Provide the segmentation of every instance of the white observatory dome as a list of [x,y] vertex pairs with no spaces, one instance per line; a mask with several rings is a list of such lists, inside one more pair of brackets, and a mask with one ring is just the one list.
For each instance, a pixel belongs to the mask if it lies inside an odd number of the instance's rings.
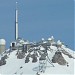
[[58,45],[62,45],[61,41],[59,39],[57,42]]
[[43,41],[46,39],[42,38],[42,42]]
[[51,39],[54,40],[54,38],[55,37],[51,36]]
[[5,45],[6,43],[5,39],[0,39],[0,45]]
[[50,41],[53,39],[49,38],[47,39]]

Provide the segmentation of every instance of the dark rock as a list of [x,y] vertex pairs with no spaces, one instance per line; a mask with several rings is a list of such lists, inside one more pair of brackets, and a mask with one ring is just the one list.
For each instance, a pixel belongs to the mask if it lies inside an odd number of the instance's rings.
[[0,59],[0,67],[2,65],[2,61]]
[[26,57],[25,62],[26,63],[30,62],[29,61],[29,57]]
[[5,59],[3,62],[2,60],[2,65],[5,65],[6,63]]
[[56,52],[52,60],[53,63],[57,63],[61,65],[66,65],[67,63],[63,56],[62,56],[61,52]]
[[3,61],[6,59],[3,57],[0,59]]
[[33,57],[32,63],[33,61],[33,63],[37,62],[37,57]]
[[7,64],[6,63],[6,61],[3,56],[0,61],[0,66]]
[[21,65],[20,69],[23,68]]
[[62,50],[62,53],[66,55],[70,58],[75,58],[73,56],[66,51],[64,50]]
[[17,56],[18,59],[23,59],[25,56],[26,55],[21,52],[19,52]]
[[40,60],[46,60],[46,55],[44,54],[43,53],[39,59]]
[[9,57],[6,55],[5,54],[4,59],[7,59]]
[[40,75],[37,71],[36,75]]

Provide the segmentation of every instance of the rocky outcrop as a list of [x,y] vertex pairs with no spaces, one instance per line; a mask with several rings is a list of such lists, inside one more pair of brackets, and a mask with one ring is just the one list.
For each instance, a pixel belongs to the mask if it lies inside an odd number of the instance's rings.
[[27,58],[26,56],[25,63],[28,63],[30,61],[28,56]]
[[0,61],[0,66],[7,64],[6,63],[5,57],[2,57]]
[[66,65],[67,63],[63,56],[62,57],[62,53],[60,52],[56,52],[52,59],[53,64],[54,63],[57,63],[61,65]]
[[25,54],[21,52],[20,51],[17,55],[18,60],[19,59],[23,59],[25,56]]
[[66,55],[70,58],[75,58],[73,56],[66,51],[64,50],[62,50],[62,53]]

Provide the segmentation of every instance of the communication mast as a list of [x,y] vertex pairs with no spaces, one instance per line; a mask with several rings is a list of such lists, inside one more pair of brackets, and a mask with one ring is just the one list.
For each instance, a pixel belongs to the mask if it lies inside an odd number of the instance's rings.
[[15,18],[16,22],[15,23],[15,40],[19,39],[18,38],[18,6],[17,8],[18,2],[16,2],[16,7]]

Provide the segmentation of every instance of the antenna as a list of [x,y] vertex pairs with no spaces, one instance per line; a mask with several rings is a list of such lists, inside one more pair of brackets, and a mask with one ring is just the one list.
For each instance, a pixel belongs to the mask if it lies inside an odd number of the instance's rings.
[[16,2],[16,10],[15,14],[16,12],[15,17],[16,22],[15,25],[15,40],[19,39],[18,38],[18,9],[17,5],[18,7],[18,2]]
[[16,2],[16,9],[18,9],[18,2]]

